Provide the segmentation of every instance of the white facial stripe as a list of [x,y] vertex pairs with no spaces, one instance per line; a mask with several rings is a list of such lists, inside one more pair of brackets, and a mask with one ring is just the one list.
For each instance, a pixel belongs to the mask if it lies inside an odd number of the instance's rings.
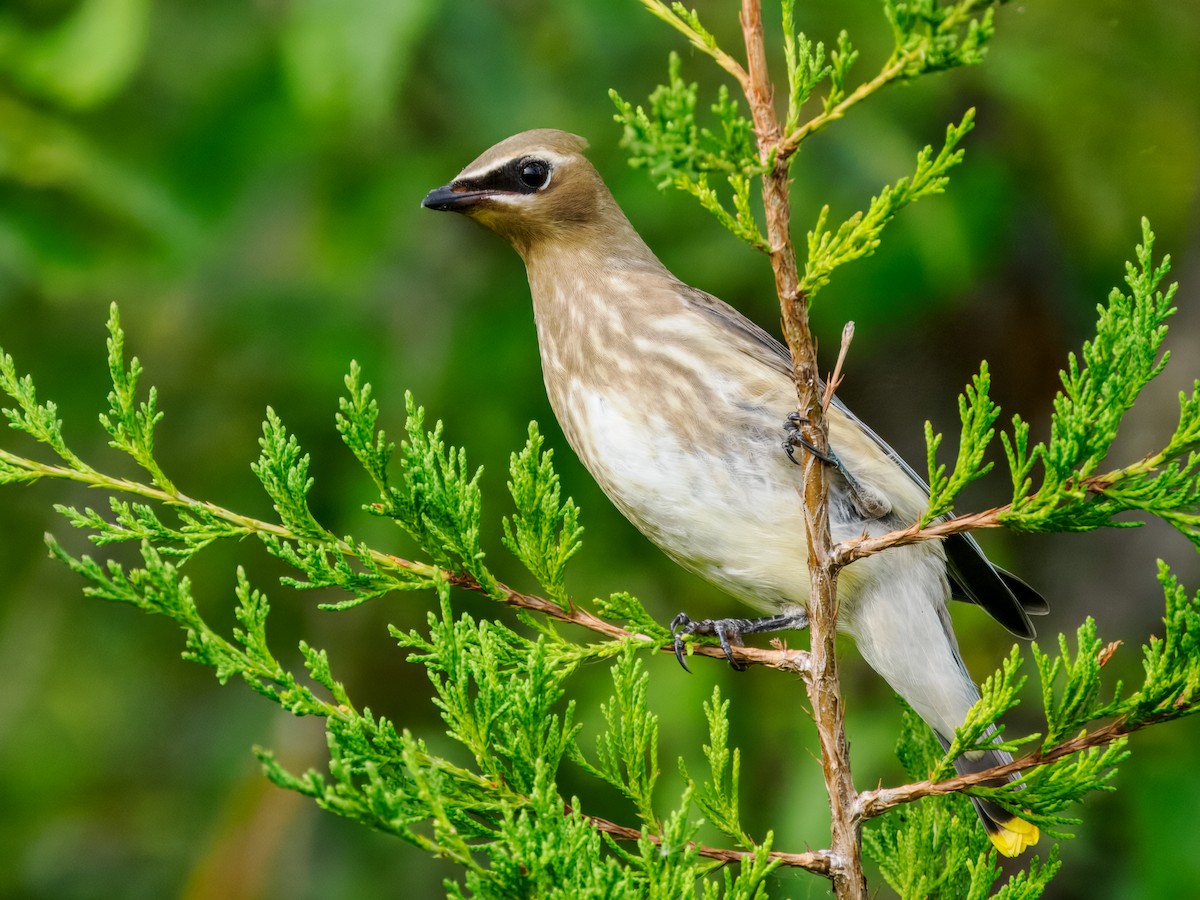
[[550,163],[553,168],[567,162],[570,158],[541,148],[534,147],[485,166],[466,169],[459,173],[455,180],[466,180],[477,179],[501,169],[516,160],[529,156],[534,156]]
[[530,194],[518,194],[498,191],[487,193],[487,201],[495,205],[510,205],[517,206],[532,202],[534,195]]

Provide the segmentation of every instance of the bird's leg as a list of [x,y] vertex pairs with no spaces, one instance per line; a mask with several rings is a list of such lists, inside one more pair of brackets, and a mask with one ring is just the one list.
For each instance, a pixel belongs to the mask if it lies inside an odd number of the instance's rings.
[[827,453],[821,452],[800,435],[800,425],[806,420],[797,412],[790,413],[784,423],[785,437],[783,447],[789,459],[795,464],[800,465],[794,454],[795,446],[802,447],[818,459],[832,466],[843,477],[850,491],[850,498],[855,508],[865,517],[873,520],[882,518],[892,512],[892,504],[884,494],[853,476],[847,468],[832,450]]
[[694,621],[682,612],[673,619],[670,626],[674,641],[674,650],[680,664],[686,671],[690,671],[685,660],[683,635],[716,635],[729,663],[736,670],[744,670],[747,666],[734,660],[732,646],[744,647],[743,636],[747,634],[771,632],[789,629],[802,629],[808,626],[808,614],[801,610],[796,612],[784,613],[752,619],[742,618],[731,618]]

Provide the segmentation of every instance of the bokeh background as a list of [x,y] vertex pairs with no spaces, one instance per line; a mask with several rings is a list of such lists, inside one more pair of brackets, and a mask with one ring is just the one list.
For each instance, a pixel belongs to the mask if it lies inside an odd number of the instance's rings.
[[[543,396],[524,272],[508,247],[466,221],[419,210],[420,199],[493,142],[527,127],[556,126],[587,135],[594,159],[635,224],[672,270],[776,330],[769,267],[680,194],[662,194],[624,162],[607,89],[640,101],[665,75],[668,50],[683,53],[685,75],[713,94],[716,70],[634,2],[386,0],[6,0],[0,7],[0,343],[60,406],[70,441],[92,463],[132,474],[95,423],[106,394],[103,327],[110,302],[119,301],[129,341],[160,393],[162,463],[183,490],[259,516],[271,512],[249,471],[265,406],[273,406],[314,457],[314,508],[333,528],[405,552],[398,533],[360,511],[372,493],[332,428],[342,376],[356,358],[376,388],[387,429],[399,433],[406,388],[483,467],[491,564],[510,583],[530,585],[499,544],[508,453],[522,445],[528,420],[540,421],[588,530],[569,585],[582,598],[631,589],[659,616],[732,614],[731,601],[671,565],[610,507],[566,448]],[[948,194],[904,212],[875,256],[840,272],[815,309],[827,366],[845,319],[858,322],[842,397],[911,459],[921,460],[923,420],[956,437],[955,395],[986,357],[1005,416],[1019,411],[1044,436],[1059,367],[1082,342],[1149,216],[1181,282],[1169,367],[1121,436],[1116,457],[1127,461],[1157,447],[1172,425],[1176,394],[1200,373],[1200,11],[1176,0],[1078,0],[1006,6],[987,64],[891,89],[806,144],[796,167],[794,217],[800,238],[823,202],[845,217],[910,168],[916,151],[974,104],[979,120]],[[249,749],[268,745],[295,768],[324,764],[321,723],[293,720],[248,691],[178,658],[183,636],[169,623],[83,597],[80,582],[45,555],[44,531],[82,548],[51,505],[105,503],[102,497],[58,483],[0,491],[0,895],[8,897],[262,897],[437,896],[455,871],[396,841],[346,823],[266,784]],[[697,664],[689,677],[667,656],[647,660],[663,734],[664,804],[678,796],[675,755],[701,769],[702,703],[717,682],[732,700],[748,826],[790,850],[823,845],[823,796],[801,684],[775,673]],[[1138,734],[1112,794],[1089,797],[1052,893],[1057,897],[1181,897],[1199,892],[1200,720]],[[421,626],[431,597],[399,596],[335,615],[275,584],[279,569],[252,544],[218,548],[189,567],[204,610],[228,625],[235,564],[273,594],[275,645],[286,660],[300,636],[325,649],[357,700],[450,751],[421,670],[406,664],[385,628]],[[1096,616],[1104,638],[1126,642],[1111,664],[1115,677],[1140,678],[1139,646],[1161,623],[1155,559],[1166,558],[1193,589],[1200,586],[1194,550],[1167,528],[1055,537],[981,536],[993,558],[1024,575],[1053,602],[1043,641]],[[859,786],[901,778],[890,752],[899,718],[895,699],[846,644],[849,727]],[[829,43],[844,26],[861,49],[860,78],[887,53],[888,30],[874,1],[800,4],[801,28]],[[998,664],[1012,640],[976,610],[954,611],[969,664],[980,678]],[[735,3],[705,0],[699,10],[726,46],[738,46]],[[591,735],[608,680],[601,667],[578,675],[578,692]],[[802,873],[780,874],[776,896],[823,897],[827,885]],[[969,495],[964,510],[1003,499],[1004,474]],[[585,795],[598,813],[633,819],[612,797]],[[461,597],[463,607],[512,622],[510,613]],[[1036,717],[1016,712],[1012,728],[1036,728]]]

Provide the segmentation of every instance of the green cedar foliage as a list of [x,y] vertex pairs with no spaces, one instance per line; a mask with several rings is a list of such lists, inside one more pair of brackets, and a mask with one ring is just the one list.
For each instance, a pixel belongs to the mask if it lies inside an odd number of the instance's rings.
[[[864,833],[863,850],[879,867],[884,880],[903,898],[965,898],[1008,897],[1034,898],[1040,896],[1046,884],[1060,868],[1055,847],[1044,862],[1035,859],[1027,872],[1019,872],[994,895],[990,892],[1001,875],[996,858],[982,828],[962,828],[962,822],[976,818],[968,799],[955,793],[929,797],[875,821]],[[942,765],[944,755],[932,731],[906,706],[895,752],[909,777],[917,781]],[[940,860],[938,865],[930,865],[931,860]]]
[[[849,73],[860,56],[844,31],[831,51],[795,29],[795,0],[782,0],[781,13],[787,81],[784,163],[790,167],[801,142],[845,115],[848,110],[883,87],[928,73],[979,63],[994,32],[992,0],[960,0],[956,2],[884,0],[883,11],[893,33],[893,50],[875,75],[852,90],[848,89]],[[698,86],[681,78],[679,56],[671,54],[667,82],[652,93],[646,106],[636,105],[611,92],[632,166],[646,169],[660,189],[673,185],[690,193],[734,235],[764,253],[770,249],[755,216],[752,198],[755,179],[777,160],[759,155],[752,125],[723,85],[710,108],[716,128],[697,124]],[[962,160],[961,139],[973,128],[974,110],[968,110],[959,125],[948,126],[943,144],[935,155],[932,145],[920,150],[913,174],[884,187],[863,210],[832,227],[829,206],[823,206],[809,235],[800,288],[812,299],[842,265],[873,254],[885,226],[908,204],[945,190],[949,171]],[[642,0],[650,11],[686,36],[693,45],[729,70],[728,57],[694,12],[678,2]],[[708,178],[720,174],[731,188],[731,200],[724,202]],[[803,122],[805,106],[823,91],[820,110]]]
[[[54,403],[39,403],[31,377],[18,377],[12,357],[0,353],[0,386],[14,403],[6,412],[10,425],[49,447],[63,464],[45,463],[0,449],[0,483],[14,484],[59,477],[110,491],[109,516],[90,508],[58,507],[97,546],[132,541],[142,557],[134,566],[75,555],[48,536],[51,553],[86,580],[85,594],[169,617],[185,630],[184,658],[211,667],[222,685],[235,677],[294,715],[326,718],[329,753],[328,771],[288,772],[267,749],[257,751],[272,782],[310,797],[322,808],[396,836],[464,867],[462,882],[447,885],[451,897],[758,897],[772,868],[769,837],[760,845],[743,835],[744,858],[733,870],[702,855],[697,839],[706,812],[737,822],[736,750],[728,748],[727,702],[710,707],[710,759],[734,759],[734,775],[714,768],[714,782],[690,782],[675,806],[664,810],[654,788],[660,768],[656,718],[647,706],[647,677],[636,651],[665,644],[668,635],[629,594],[596,603],[607,615],[645,626],[621,639],[585,644],[565,640],[543,621],[532,639],[503,624],[454,612],[451,582],[503,600],[514,595],[484,567],[478,541],[481,520],[478,470],[469,472],[464,451],[444,446],[441,422],[427,429],[424,411],[408,397],[406,435],[398,454],[377,426],[378,408],[357,366],[350,369],[336,427],[379,491],[367,508],[394,521],[417,541],[429,562],[403,560],[327,530],[308,507],[309,458],[273,411],[268,410],[254,472],[275,507],[276,521],[257,520],[183,494],[166,478],[153,454],[152,429],[163,415],[135,393],[140,364],[123,360],[124,337],[115,306],[108,326],[113,399],[101,422],[117,446],[151,474],[151,484],[109,477],[88,466],[66,446]],[[325,652],[301,641],[302,673],[281,664],[267,636],[270,602],[238,567],[234,588],[236,626],[228,637],[216,631],[199,609],[182,566],[215,541],[254,536],[297,573],[280,579],[286,589],[338,588],[347,599],[322,606],[339,611],[393,591],[426,589],[438,598],[425,631],[391,632],[411,663],[424,666],[449,736],[464,750],[467,764],[430,753],[423,740],[353,704]],[[559,481],[535,424],[524,449],[512,455],[509,484],[516,511],[505,522],[506,547],[544,584],[552,609],[572,606],[563,581],[566,562],[580,547],[579,511],[571,499],[562,500]],[[581,662],[612,659],[613,696],[602,707],[606,729],[594,739],[594,763],[584,750],[567,687]],[[642,826],[607,830],[557,787],[563,765],[596,776],[629,800]]]
[[[618,110],[616,120],[624,126],[623,142],[629,151],[631,165],[646,169],[661,190],[671,185],[690,193],[733,234],[757,249],[767,252],[767,241],[758,224],[752,206],[753,178],[764,170],[756,149],[752,122],[739,112],[739,103],[731,99],[729,90],[723,85],[710,109],[716,120],[716,131],[697,125],[698,84],[682,80],[680,56],[672,52],[669,60],[667,85],[661,85],[650,95],[648,109],[624,101],[615,91],[609,92]],[[712,175],[723,177],[731,189],[732,213],[708,179]]]
[[[30,376],[18,377],[11,357],[0,354],[0,384],[11,399],[8,422],[49,448],[59,463],[42,462],[0,449],[0,480],[11,484],[55,477],[89,484],[110,493],[109,514],[60,506],[60,512],[98,546],[131,541],[141,550],[136,566],[73,555],[49,537],[51,552],[87,581],[86,594],[170,617],[185,630],[185,658],[212,668],[222,684],[236,677],[292,714],[325,717],[330,750],[328,772],[287,773],[267,750],[258,751],[270,779],[334,812],[394,835],[464,866],[463,882],[450,888],[467,896],[504,896],[519,883],[557,896],[613,896],[612,891],[662,896],[765,896],[765,878],[781,861],[770,856],[772,835],[756,840],[742,827],[739,811],[739,751],[729,743],[728,704],[717,692],[705,707],[711,737],[703,749],[709,772],[698,780],[679,762],[687,787],[675,805],[664,810],[655,789],[660,769],[657,719],[649,708],[639,651],[668,644],[667,634],[632,596],[620,594],[594,604],[607,619],[627,625],[626,638],[583,645],[565,639],[541,617],[533,639],[497,621],[477,620],[454,611],[452,583],[511,602],[513,594],[484,567],[477,543],[481,517],[477,470],[468,476],[464,451],[444,446],[440,422],[427,429],[423,410],[407,397],[406,439],[397,454],[377,426],[378,408],[356,365],[348,376],[337,424],[348,448],[367,472],[381,497],[366,508],[390,518],[419,541],[427,561],[404,560],[328,532],[305,502],[312,483],[307,457],[274,413],[268,410],[254,471],[274,504],[278,521],[260,521],[180,493],[153,458],[151,428],[162,414],[130,393],[104,414],[106,431],[131,436],[115,444],[151,473],[151,484],[115,478],[92,469],[66,446],[53,403],[40,403]],[[336,587],[347,597],[325,607],[339,610],[397,590],[429,589],[439,598],[426,631],[392,632],[412,663],[425,667],[448,733],[465,750],[469,765],[430,753],[422,739],[354,705],[323,651],[302,642],[303,673],[284,667],[268,641],[269,601],[239,567],[235,575],[236,626],[229,637],[217,632],[200,612],[181,566],[216,541],[254,536],[297,573],[281,579],[286,588]],[[1125,735],[1137,728],[1190,714],[1200,707],[1200,596],[1189,596],[1164,567],[1159,573],[1167,603],[1163,635],[1145,646],[1145,682],[1135,691],[1102,684],[1105,645],[1090,619],[1079,630],[1074,649],[1062,638],[1055,654],[1032,648],[1046,722],[1045,733],[1002,744],[1016,754],[1032,752],[1040,758],[1020,782],[999,788],[970,787],[1057,833],[1079,820],[1061,814],[1091,790],[1104,789],[1126,751]],[[899,808],[867,830],[866,847],[891,885],[905,895],[985,896],[1000,875],[977,825],[958,796],[934,796]],[[515,512],[506,521],[506,547],[545,584],[548,609],[575,609],[564,583],[565,565],[580,547],[579,509],[562,494],[541,434],[532,425],[526,446],[511,458],[510,483]],[[1015,647],[945,754],[914,719],[900,739],[899,754],[913,778],[945,779],[958,753],[993,744],[996,720],[1016,704],[1024,679],[1021,653]],[[563,765],[591,774],[626,799],[640,827],[623,826],[624,844],[555,788]],[[603,733],[583,741],[569,696],[570,679],[582,662],[611,659],[613,695],[603,706]],[[696,836],[703,820],[745,852],[736,874],[701,855]],[[1007,882],[1009,896],[1034,896],[1058,867],[1053,854]],[[109,321],[110,370],[115,382],[141,370],[122,358],[124,338],[115,309]],[[986,367],[963,409],[985,405]],[[964,415],[964,431],[976,429],[992,416]]]
[[[1126,263],[1125,289],[1113,288],[1106,305],[1099,305],[1095,338],[1085,342],[1079,358],[1071,352],[1054,402],[1049,440],[1030,445],[1028,423],[1014,415],[1011,432],[999,433],[1013,484],[1012,500],[999,516],[1000,522],[1013,530],[1036,532],[1087,531],[1102,527],[1137,527],[1139,518],[1116,518],[1123,514],[1159,516],[1200,548],[1200,384],[1196,382],[1191,393],[1180,393],[1178,423],[1161,448],[1129,463],[1105,470],[1110,450],[1126,414],[1146,386],[1163,371],[1170,357],[1163,347],[1177,285],[1163,285],[1171,264],[1168,256],[1157,262],[1153,258],[1154,236],[1147,221],[1142,221],[1142,238],[1135,251],[1135,261]],[[958,401],[963,428],[955,467],[951,477],[935,459],[942,439],[926,424],[931,503],[925,523],[949,512],[962,488],[992,468],[986,460],[1000,410],[989,397],[990,380],[986,363]]]
[[[686,786],[676,799],[661,796],[658,720],[650,706],[640,651],[669,648],[670,634],[628,593],[593,601],[594,615],[567,590],[566,565],[581,547],[580,511],[562,491],[537,426],[510,464],[511,513],[502,520],[505,547],[541,586],[542,598],[510,590],[484,561],[480,476],[409,395],[403,440],[395,446],[378,426],[379,406],[357,365],[351,365],[335,426],[375,489],[363,506],[412,537],[419,558],[405,559],[328,530],[309,507],[310,459],[278,416],[268,408],[254,473],[274,506],[275,519],[256,519],[182,493],[156,458],[154,434],[164,416],[136,358],[127,360],[116,306],[108,320],[109,408],[99,418],[113,445],[148,474],[145,482],[100,473],[67,447],[55,403],[39,401],[33,382],[0,350],[0,387],[9,398],[8,423],[48,450],[49,462],[0,448],[0,485],[61,478],[106,492],[108,509],[57,507],[96,547],[132,543],[141,559],[131,564],[73,554],[51,536],[49,550],[86,581],[85,594],[166,616],[184,629],[184,658],[212,668],[221,684],[236,678],[292,714],[324,717],[330,755],[325,769],[291,773],[265,748],[257,751],[269,779],[338,814],[459,864],[462,877],[446,885],[450,897],[766,897],[771,871],[792,860],[773,852],[773,836],[748,834],[740,817],[740,752],[730,744],[729,703],[716,692],[705,708],[710,737],[702,749],[708,771],[698,780],[677,760]],[[1153,235],[1146,224],[1123,290],[1100,309],[1096,337],[1066,363],[1048,441],[1030,446],[1029,425],[1017,416],[1001,435],[1014,495],[998,521],[1026,531],[1068,531],[1129,524],[1122,512],[1160,516],[1198,545],[1200,399],[1182,394],[1178,426],[1159,451],[1115,469],[1104,466],[1124,413],[1168,361],[1161,349],[1174,288],[1162,288],[1168,264],[1152,260]],[[1058,836],[1075,821],[1063,813],[1093,790],[1107,790],[1131,731],[1200,710],[1200,601],[1160,567],[1166,606],[1163,635],[1143,647],[1145,680],[1134,690],[1104,683],[1103,665],[1111,651],[1088,620],[1071,643],[1032,650],[1045,721],[1041,734],[1005,740],[997,720],[1018,703],[1026,676],[1018,647],[983,687],[981,699],[946,753],[914,715],[908,715],[896,751],[911,779],[949,779],[954,755],[998,743],[1023,758],[1024,778],[1002,787],[970,786],[967,792],[993,799]],[[236,627],[221,635],[200,611],[184,569],[191,558],[218,542],[255,537],[293,572],[280,580],[284,591],[323,588],[341,592],[325,609],[342,610],[391,593],[418,590],[435,599],[424,629],[391,632],[409,662],[422,667],[456,753],[439,755],[417,734],[354,704],[324,651],[301,642],[302,672],[282,664],[268,638],[269,597],[238,567],[232,582]],[[831,49],[795,30],[795,0],[782,0],[781,14],[787,82],[784,163],[791,166],[800,143],[888,84],[980,61],[993,30],[992,3],[883,0],[895,46],[875,75],[853,87],[858,52],[844,32]],[[709,105],[714,125],[700,126],[698,87],[683,80],[677,56],[645,108],[614,97],[632,160],[660,185],[684,188],[744,242],[767,250],[752,198],[757,177],[780,160],[759,157],[751,124],[726,89]],[[1037,897],[1059,867],[1056,847],[1004,881],[995,857],[962,794],[929,788],[885,806],[864,831],[864,848],[891,887],[904,897]],[[943,190],[974,118],[969,111],[937,150],[924,148],[912,174],[882,188],[866,209],[833,227],[826,207],[809,233],[802,285],[811,298],[843,264],[873,253],[886,224],[908,203]],[[936,460],[941,438],[926,428],[931,501],[921,526],[946,518],[964,487],[987,473],[997,417],[985,363],[959,402],[962,430],[953,470]],[[602,706],[603,731],[585,735],[571,699],[572,679],[582,664],[602,661],[611,667],[612,695]],[[648,0],[644,4],[728,72],[736,69],[693,10]],[[629,814],[626,823],[595,818],[559,786],[567,771],[596,779]],[[517,621],[476,619],[455,607],[462,589],[517,607]],[[559,620],[584,624],[605,635],[591,644],[568,640],[554,627]],[[706,825],[735,848],[718,851],[699,842]]]
[[530,423],[528,443],[522,451],[513,454],[510,461],[511,479],[508,486],[518,511],[512,518],[503,519],[504,545],[519,559],[542,586],[547,595],[565,609],[570,603],[565,587],[565,571],[567,562],[581,547],[582,527],[579,523],[579,511],[571,497],[562,502],[559,480],[552,466],[553,450],[542,451],[544,440],[535,423]]

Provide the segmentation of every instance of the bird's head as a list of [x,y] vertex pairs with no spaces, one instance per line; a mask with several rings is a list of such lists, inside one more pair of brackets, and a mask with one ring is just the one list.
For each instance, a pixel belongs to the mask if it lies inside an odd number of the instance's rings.
[[588,142],[579,136],[555,129],[541,129],[520,133],[492,147],[463,169],[449,184],[431,191],[421,203],[424,208],[462,213],[509,240],[523,256],[547,240],[581,242],[625,223],[624,218],[595,169],[583,154]]

